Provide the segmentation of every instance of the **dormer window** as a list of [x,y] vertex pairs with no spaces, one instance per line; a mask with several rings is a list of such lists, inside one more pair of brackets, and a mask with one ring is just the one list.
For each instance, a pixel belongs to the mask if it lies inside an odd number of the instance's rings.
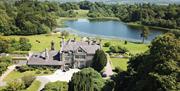
[[78,50],[78,52],[84,52],[82,50]]

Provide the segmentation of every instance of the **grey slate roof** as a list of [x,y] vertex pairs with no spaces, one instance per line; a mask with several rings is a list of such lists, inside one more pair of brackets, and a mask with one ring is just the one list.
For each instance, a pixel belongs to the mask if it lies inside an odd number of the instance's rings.
[[78,48],[82,48],[87,54],[95,54],[96,50],[99,49],[100,49],[100,45],[99,45],[95,43],[90,43],[83,41],[74,41],[68,40],[70,41],[64,42],[64,44],[61,51],[74,51],[78,49]]
[[46,54],[44,52],[40,53],[34,53],[29,59],[27,63],[27,65],[51,65],[55,66],[58,65],[56,66],[61,65],[63,65],[63,62],[61,61],[59,61],[59,56],[60,58],[59,52],[55,51],[48,51],[49,56],[48,59],[45,59],[43,55]]

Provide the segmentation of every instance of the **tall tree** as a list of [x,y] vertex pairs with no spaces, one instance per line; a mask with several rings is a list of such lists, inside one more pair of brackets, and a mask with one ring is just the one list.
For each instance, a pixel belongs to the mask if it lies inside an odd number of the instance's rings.
[[143,38],[142,41],[143,44],[144,42],[144,40],[148,38],[149,32],[149,28],[147,27],[143,27],[143,29],[140,36]]
[[98,49],[95,54],[93,59],[91,67],[95,69],[95,70],[99,72],[106,66],[107,62],[107,58],[105,52],[102,50]]

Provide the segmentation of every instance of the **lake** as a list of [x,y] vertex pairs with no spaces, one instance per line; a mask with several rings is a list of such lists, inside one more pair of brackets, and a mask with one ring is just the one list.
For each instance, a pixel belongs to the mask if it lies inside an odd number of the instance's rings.
[[[72,32],[70,33],[75,33],[80,35],[83,36],[92,36],[96,37],[113,38],[126,40],[133,41],[140,41],[143,39],[140,36],[140,35],[142,31],[141,29],[134,28],[130,27],[126,24],[122,22],[114,20],[93,20],[83,19],[80,19],[76,20],[71,20],[65,21],[65,25],[69,27],[65,30]],[[163,33],[159,30],[150,30],[150,33],[146,42],[148,42],[152,40],[157,36]]]

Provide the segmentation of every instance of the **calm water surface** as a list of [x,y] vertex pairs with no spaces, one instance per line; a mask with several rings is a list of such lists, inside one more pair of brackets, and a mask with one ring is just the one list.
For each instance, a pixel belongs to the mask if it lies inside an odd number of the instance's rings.
[[[80,19],[76,20],[70,20],[65,22],[65,25],[68,26],[71,31],[72,32],[76,32],[78,34],[86,36],[90,36],[103,37],[115,38],[127,40],[136,41],[140,41],[143,39],[140,36],[140,34],[142,30],[140,29],[138,29],[132,28],[125,24],[119,21],[109,20],[108,21],[94,20],[93,21],[85,19]],[[151,41],[153,39],[157,36],[161,34],[162,34],[162,32],[158,30],[150,30],[150,33],[148,37],[147,41]]]

